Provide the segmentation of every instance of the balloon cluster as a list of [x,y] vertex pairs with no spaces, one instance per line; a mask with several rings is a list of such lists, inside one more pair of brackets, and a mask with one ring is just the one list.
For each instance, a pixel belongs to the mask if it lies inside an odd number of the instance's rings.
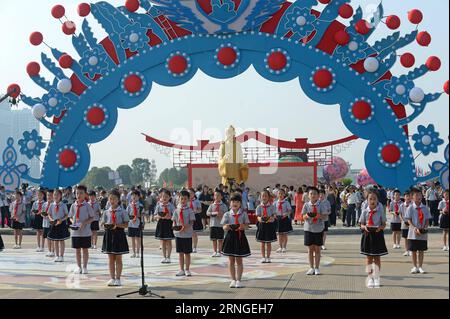
[[332,160],[331,164],[326,165],[323,170],[323,175],[324,179],[328,182],[332,182],[340,179],[345,177],[348,173],[349,171],[349,167],[347,162],[343,159],[339,157],[333,157]]
[[363,169],[357,176],[357,184],[360,186],[364,187],[370,185],[376,184],[376,183],[369,174],[367,170],[368,169]]

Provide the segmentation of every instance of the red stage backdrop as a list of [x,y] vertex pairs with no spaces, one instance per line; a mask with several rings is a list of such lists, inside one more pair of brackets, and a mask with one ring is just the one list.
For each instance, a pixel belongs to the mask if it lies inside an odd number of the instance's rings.
[[[259,191],[268,186],[274,186],[278,183],[296,187],[300,186],[304,184],[309,185],[317,185],[317,163],[274,163],[268,164],[254,163],[249,165],[250,168],[249,179],[246,184],[250,189]],[[217,164],[190,164],[188,167],[188,178],[189,187],[196,187],[201,184],[214,187],[221,183],[221,177],[219,176]]]

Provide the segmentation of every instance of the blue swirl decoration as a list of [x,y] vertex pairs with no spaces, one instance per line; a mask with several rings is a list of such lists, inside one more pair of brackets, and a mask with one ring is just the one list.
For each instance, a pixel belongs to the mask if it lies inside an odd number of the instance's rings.
[[412,137],[415,142],[414,147],[417,151],[421,152],[423,155],[427,156],[431,153],[437,153],[440,145],[444,144],[444,140],[440,139],[439,136],[440,135],[435,129],[435,125],[431,124],[426,127],[420,124],[418,127],[418,133],[414,134]]
[[3,151],[2,155],[2,159],[3,163],[0,164],[0,184],[5,186],[6,190],[13,191],[20,187],[21,183],[22,177],[28,173],[28,166],[24,164],[17,164],[17,153],[14,147],[14,138],[8,138],[6,147]]
[[[219,79],[233,78],[245,72],[251,66],[265,79],[275,82],[298,81],[305,94],[313,101],[323,105],[339,106],[343,124],[355,136],[369,141],[364,155],[368,173],[380,184],[405,190],[420,181],[416,174],[414,159],[409,139],[404,127],[419,116],[429,103],[438,99],[442,93],[426,94],[411,117],[399,120],[389,102],[409,104],[409,92],[414,86],[413,80],[428,73],[425,65],[404,76],[383,77],[393,66],[397,57],[397,51],[415,41],[415,33],[401,37],[398,33],[376,41],[372,47],[368,41],[374,30],[363,36],[356,33],[355,25],[362,17],[362,10],[358,8],[348,27],[336,21],[340,7],[349,0],[334,0],[325,6],[317,19],[311,13],[318,0],[304,0],[291,3],[278,0],[241,1],[240,6],[235,6],[233,1],[209,1],[213,11],[208,13],[199,6],[189,6],[183,1],[171,0],[140,1],[143,11],[129,12],[123,7],[116,7],[104,1],[91,4],[91,13],[108,36],[99,45],[87,20],[83,21],[82,32],[72,39],[73,45],[81,59],[71,66],[72,76],[67,76],[48,62],[45,66],[58,78],[64,77],[78,80],[85,88],[80,95],[64,94],[58,91],[57,79],[51,82],[35,77],[35,82],[49,93],[42,98],[22,96],[23,101],[33,107],[42,101],[47,109],[47,117],[57,115],[63,109],[48,110],[49,97],[57,96],[58,101],[66,97],[65,114],[58,123],[50,123],[43,117],[40,122],[53,130],[53,135],[48,145],[39,183],[43,186],[52,188],[69,186],[79,183],[88,172],[90,165],[90,145],[104,140],[113,132],[118,120],[118,110],[134,108],[144,102],[150,93],[154,83],[165,86],[175,87],[187,83],[200,70],[211,77]],[[358,72],[351,65],[378,53],[378,69],[370,72]],[[332,41],[337,25],[350,34],[352,44],[340,47]],[[371,22],[375,29],[380,17],[385,16],[381,4]],[[53,56],[57,61],[66,50],[52,49]],[[398,85],[404,85],[405,90],[398,90]],[[136,51],[132,56],[126,50]],[[305,41],[307,34],[313,35]]]

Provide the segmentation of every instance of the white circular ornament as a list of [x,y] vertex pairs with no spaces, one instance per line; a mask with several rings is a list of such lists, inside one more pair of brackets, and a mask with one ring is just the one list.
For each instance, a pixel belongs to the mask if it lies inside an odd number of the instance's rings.
[[31,140],[27,142],[27,148],[30,150],[34,150],[36,147],[36,142],[32,140]]
[[349,50],[355,52],[353,51],[357,51],[359,47],[358,43],[354,41],[351,41],[348,45]]
[[58,100],[55,98],[50,98],[48,102],[49,106],[52,107],[56,107],[58,103]]
[[129,37],[130,42],[135,43],[139,41],[139,35],[136,33],[132,33]]
[[425,146],[429,146],[432,142],[432,140],[431,136],[427,135],[424,135],[422,138],[422,142]]
[[296,23],[300,26],[304,26],[307,22],[306,18],[304,16],[300,16],[296,19]]
[[378,59],[377,59],[373,57],[370,57],[366,59],[364,63],[364,67],[366,71],[372,73],[376,72],[379,68],[379,63]]
[[43,118],[44,117],[46,113],[46,109],[44,105],[40,103],[35,105],[34,104],[32,111],[34,117],[39,120]]
[[91,56],[93,57],[90,57],[88,61],[91,66],[96,66],[98,63],[98,58],[95,56]]
[[421,88],[417,87],[415,87],[410,91],[409,96],[411,101],[417,103],[419,103],[423,101],[425,97],[425,93],[424,92]]
[[398,85],[395,90],[397,95],[401,95],[405,94],[406,90],[406,87],[403,85]]
[[63,79],[58,82],[57,87],[60,92],[64,94],[69,93],[72,89],[72,84],[71,80],[67,79]]

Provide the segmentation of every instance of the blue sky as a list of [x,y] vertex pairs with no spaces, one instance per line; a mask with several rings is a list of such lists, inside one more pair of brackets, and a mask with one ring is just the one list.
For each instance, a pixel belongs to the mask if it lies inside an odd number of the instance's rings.
[[[114,132],[107,140],[91,146],[92,166],[110,166],[114,168],[123,163],[130,163],[134,157],[144,157],[156,159],[159,170],[171,166],[170,158],[155,151],[143,138],[140,133],[147,133],[163,140],[191,143],[200,138],[217,141],[230,123],[243,130],[259,129],[264,132],[275,134],[284,139],[293,139],[297,137],[309,137],[311,142],[318,142],[340,138],[350,135],[340,120],[338,107],[318,105],[307,98],[300,88],[297,80],[285,83],[272,83],[262,78],[252,69],[239,77],[227,80],[212,79],[199,72],[193,80],[180,87],[168,88],[155,85],[146,102],[134,109],[121,111],[118,124]],[[66,8],[66,15],[80,26],[82,21],[75,12],[79,1],[59,0],[23,0],[19,2],[3,1],[0,10],[0,39],[2,46],[0,53],[0,88],[5,88],[12,82],[20,83],[25,93],[32,96],[39,96],[43,93],[28,77],[25,71],[27,63],[40,60],[40,51],[50,52],[44,45],[38,48],[30,46],[28,39],[30,32],[40,30],[49,45],[69,53],[73,52],[70,39],[61,32],[60,22],[52,18],[50,11],[54,4],[63,4]],[[427,49],[414,44],[398,54],[411,50],[416,56],[417,64],[424,62],[431,55],[439,55],[444,63],[439,72],[429,74],[416,82],[427,92],[442,91],[442,85],[448,79],[449,25],[449,0],[384,0],[385,14],[398,14],[402,20],[401,32],[410,32],[414,27],[406,19],[408,10],[415,8],[422,10],[425,17],[419,29],[429,31],[433,37],[432,43]],[[412,123],[412,131],[415,132],[417,125],[433,123],[446,141],[449,134],[449,109],[448,98],[445,94],[438,102],[431,104],[417,122]],[[360,140],[339,155],[353,164],[353,168],[364,168],[363,153],[367,142]],[[443,158],[444,145],[435,156],[418,158],[418,163],[423,166],[434,160]],[[361,6],[366,11],[380,2],[371,0],[358,0],[351,3]],[[375,40],[387,35],[390,31],[382,25],[373,36]],[[399,65],[393,69],[394,75],[408,72]],[[112,4],[119,5],[125,1],[113,0]],[[48,132],[43,130],[43,136],[48,137]]]

